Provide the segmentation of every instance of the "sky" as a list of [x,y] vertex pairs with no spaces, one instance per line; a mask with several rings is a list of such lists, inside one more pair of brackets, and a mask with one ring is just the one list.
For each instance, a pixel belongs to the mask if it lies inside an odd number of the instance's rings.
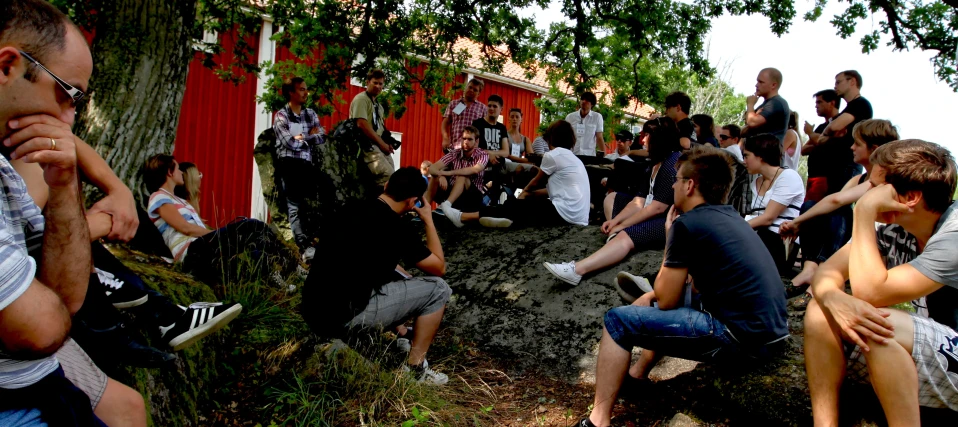
[[[946,84],[937,80],[930,62],[933,52],[910,51],[896,52],[883,45],[868,55],[862,53],[859,41],[862,35],[878,28],[878,19],[867,19],[859,23],[856,34],[847,39],[841,39],[828,21],[843,10],[843,6],[832,0],[820,19],[814,23],[806,22],[800,17],[814,5],[812,0],[797,0],[796,7],[798,14],[787,34],[779,38],[770,31],[768,19],[763,16],[723,16],[713,21],[712,29],[707,39],[708,57],[713,66],[727,62],[731,65],[727,78],[738,93],[754,94],[755,77],[763,67],[776,67],[783,73],[780,95],[787,100],[792,110],[797,111],[801,122],[808,120],[814,124],[823,122],[815,115],[813,94],[819,90],[833,88],[835,74],[846,69],[855,69],[863,75],[862,95],[872,103],[875,118],[887,119],[897,126],[902,138],[916,138],[939,143],[958,155],[958,132],[947,132],[947,122],[958,119],[958,95]],[[550,23],[565,19],[554,2],[548,10],[527,10],[528,16],[535,14],[537,28],[546,29]]]

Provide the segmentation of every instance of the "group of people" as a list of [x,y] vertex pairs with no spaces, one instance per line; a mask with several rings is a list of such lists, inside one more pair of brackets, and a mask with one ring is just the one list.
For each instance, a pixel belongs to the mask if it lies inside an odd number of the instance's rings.
[[[242,311],[240,304],[201,302],[181,307],[147,286],[98,242],[104,239],[125,242],[178,264],[201,279],[214,284],[240,254],[249,254],[265,276],[304,274],[303,318],[322,337],[344,337],[366,328],[390,328],[408,357],[403,369],[420,382],[443,385],[450,378],[430,367],[426,357],[453,289],[442,279],[447,265],[432,213],[433,201],[456,227],[474,221],[492,229],[526,225],[586,225],[598,215],[606,245],[582,261],[544,264],[547,271],[574,286],[589,274],[620,262],[636,250],[665,249],[661,267],[652,281],[621,271],[614,284],[628,305],[607,311],[600,342],[594,406],[576,425],[607,427],[622,383],[643,381],[659,359],[666,355],[706,362],[753,365],[780,355],[789,336],[782,274],[788,271],[784,239],[797,236],[804,265],[791,283],[806,302],[805,357],[816,426],[837,424],[839,387],[846,378],[872,384],[890,425],[918,425],[920,406],[958,410],[958,260],[952,252],[958,243],[958,216],[955,212],[956,167],[954,157],[937,143],[901,139],[889,121],[873,119],[870,103],[861,96],[862,76],[853,70],[837,74],[834,88],[814,94],[817,113],[826,121],[816,129],[806,122],[804,145],[794,116],[778,92],[783,76],[775,68],[761,70],[741,128],[731,124],[717,127],[708,115],[690,115],[691,99],[679,91],[666,97],[664,115],[645,122],[641,133],[617,132],[614,153],[603,159],[605,130],[594,93],[581,93],[579,110],[554,123],[532,142],[519,132],[523,112],[511,108],[507,127],[497,121],[505,106],[498,95],[479,103],[483,82],[470,80],[462,98],[448,105],[441,131],[447,152],[433,164],[394,170],[379,96],[386,76],[376,69],[367,76],[367,90],[354,98],[349,113],[369,141],[363,158],[383,188],[378,197],[348,204],[319,246],[295,223],[301,200],[295,188],[285,193],[296,244],[314,266],[307,274],[297,255],[263,222],[243,218],[213,231],[199,215],[200,171],[163,153],[146,160],[142,176],[151,193],[146,211],[138,212],[132,193],[91,147],[71,133],[76,106],[88,87],[93,62],[83,34],[56,8],[41,0],[14,0],[0,4],[0,181],[4,182],[0,223],[0,423],[4,425],[146,425],[145,405],[138,392],[113,380],[97,366],[118,355],[128,363],[159,366],[177,357],[174,353],[228,324]],[[306,107],[306,83],[293,79],[282,89],[290,103],[275,118],[283,186],[296,187],[295,172],[326,135],[313,111]],[[133,310],[168,349],[147,346],[123,321],[119,310]],[[107,195],[87,210],[80,199],[81,176]],[[801,155],[809,157],[808,185],[795,170]],[[412,211],[425,230],[425,240],[405,215]],[[630,364],[633,347],[644,349],[637,363]],[[414,277],[405,268],[413,266],[430,276]],[[910,302],[914,312],[888,308]]]
[[[457,228],[474,221],[491,228],[590,223],[590,211],[602,216],[606,245],[584,260],[545,264],[546,271],[575,286],[588,274],[615,265],[638,249],[665,249],[662,265],[653,280],[620,271],[614,284],[627,305],[609,310],[605,316],[597,367],[595,400],[590,415],[575,425],[608,427],[617,395],[624,382],[642,382],[662,356],[750,366],[776,358],[788,347],[787,294],[794,293],[793,308],[806,308],[805,351],[816,426],[838,423],[838,391],[845,378],[872,383],[891,425],[917,425],[920,406],[958,410],[958,298],[958,259],[944,254],[958,238],[952,198],[956,187],[955,158],[940,145],[918,140],[902,140],[889,120],[873,119],[869,102],[859,94],[863,77],[851,69],[836,75],[835,87],[812,95],[819,115],[826,121],[816,129],[806,122],[804,143],[794,114],[779,93],[782,74],[772,67],[759,72],[755,94],[748,97],[744,128],[731,123],[717,127],[708,115],[690,115],[691,99],[679,91],[666,97],[664,115],[647,121],[638,135],[618,131],[611,164],[596,159],[595,148],[604,146],[601,120],[593,122],[594,95],[582,94],[579,111],[550,125],[536,141],[504,134],[496,119],[503,107],[501,98],[490,95],[487,107],[478,101],[482,81],[469,81],[464,96],[447,107],[442,137],[449,150],[437,161],[395,171],[379,199],[356,203],[344,213],[331,245],[322,245],[321,273],[310,274],[304,290],[303,315],[318,334],[339,338],[369,327],[393,329],[399,346],[410,353],[405,367],[421,382],[443,385],[449,377],[430,368],[425,356],[452,290],[440,277],[446,267],[431,210],[433,201]],[[511,183],[496,167],[511,157],[517,140],[522,140],[532,177],[513,196],[506,190],[491,198],[488,192]],[[791,271],[785,242],[801,246],[803,267],[788,292],[781,276]],[[414,210],[426,230],[426,243],[402,216]],[[796,169],[803,155],[808,158],[808,185]],[[402,267],[414,265],[433,277],[411,277]],[[917,309],[913,314],[888,307],[908,301]],[[639,362],[630,364],[633,347],[643,348]],[[364,271],[363,280],[349,276],[357,269]],[[730,205],[733,193],[747,201]],[[370,252],[368,241],[383,242]],[[337,286],[347,281],[363,286]],[[374,229],[361,224],[383,224]]]

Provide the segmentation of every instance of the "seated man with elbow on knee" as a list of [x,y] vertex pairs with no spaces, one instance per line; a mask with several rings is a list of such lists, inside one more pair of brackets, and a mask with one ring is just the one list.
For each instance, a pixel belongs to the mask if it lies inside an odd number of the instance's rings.
[[[722,204],[730,188],[733,176],[728,156],[714,148],[697,146],[681,155],[677,163],[677,177],[674,184],[674,203],[667,220],[667,240],[664,260],[654,283],[654,290],[643,295],[630,305],[612,309],[606,313],[597,363],[594,407],[589,417],[575,425],[581,427],[609,427],[617,393],[627,375],[635,379],[644,379],[663,355],[705,362],[754,364],[768,359],[783,350],[788,335],[786,305],[781,279],[760,239],[741,218],[735,208]],[[632,347],[643,348],[639,361],[630,368]],[[694,276],[696,293],[686,284],[689,276]]]
[[[439,327],[451,289],[439,276],[444,275],[446,268],[444,255],[432,217],[430,205],[416,206],[426,188],[420,172],[411,166],[394,171],[385,187],[384,193],[375,199],[359,201],[347,205],[330,223],[337,225],[318,247],[314,265],[304,285],[302,311],[303,317],[315,333],[325,338],[343,338],[358,330],[373,328],[393,328],[406,344],[396,343],[409,353],[404,369],[412,372],[418,382],[439,385],[448,382],[447,375],[431,370],[425,356]],[[412,210],[417,212],[425,229],[426,241],[424,245],[420,233],[401,217]],[[432,276],[412,277],[399,263],[407,267],[414,267]],[[406,328],[403,323],[414,318],[413,328]]]
[[484,171],[489,159],[488,155],[485,150],[477,147],[479,132],[474,126],[466,126],[463,131],[461,140],[462,144],[461,148],[453,149],[429,167],[429,173],[432,177],[425,195],[426,202],[430,204],[434,201],[442,201],[443,208],[450,206],[459,201],[467,206],[478,206],[486,190],[484,183]]
[[[889,426],[920,425],[919,406],[958,410],[958,294],[958,258],[954,255],[958,242],[958,211],[952,199],[956,186],[956,162],[948,150],[936,144],[918,140],[903,140],[884,144],[871,154],[869,180],[874,187],[862,196],[855,206],[851,241],[818,268],[811,285],[815,299],[809,304],[805,318],[805,357],[815,425],[838,425],[839,390],[845,378],[870,383],[882,405]],[[886,307],[911,301],[917,312],[911,313]],[[845,293],[846,280],[850,283],[852,295]],[[883,223],[876,232],[875,222]]]

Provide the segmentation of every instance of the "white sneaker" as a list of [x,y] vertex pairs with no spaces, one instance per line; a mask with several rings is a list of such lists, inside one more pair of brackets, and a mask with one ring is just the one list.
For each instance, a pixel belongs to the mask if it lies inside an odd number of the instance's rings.
[[444,215],[447,208],[448,209],[452,209],[452,204],[448,200],[443,202],[439,205],[439,209],[441,209]]
[[580,283],[582,276],[575,272],[575,261],[569,261],[571,262],[555,264],[546,262],[543,264],[548,271],[558,278],[574,286]]
[[[444,374],[434,371],[429,368],[428,361],[424,360],[423,363],[423,371],[416,376],[415,381],[421,384],[434,385],[445,385],[448,381],[448,376]],[[408,365],[403,365],[403,372],[409,373],[413,373],[413,372]]]
[[314,246],[309,246],[304,252],[302,256],[303,261],[308,263],[310,261],[314,258],[316,250]]
[[499,201],[499,205],[504,205],[508,199],[508,194],[504,191],[500,194]]
[[298,265],[296,270],[299,277],[303,279],[304,280],[307,278],[309,273],[309,269],[307,269],[300,265]]
[[444,213],[447,218],[458,228],[462,228],[464,225],[461,220],[462,213],[460,210],[452,208],[451,205],[444,207]]
[[276,286],[281,289],[285,289],[286,292],[292,292],[296,290],[297,286],[292,284],[288,284],[279,271],[274,271],[269,278],[272,283]]
[[624,271],[622,271],[617,274],[613,283],[615,288],[623,300],[630,304],[640,297],[644,294],[653,291],[653,287],[647,279],[643,277],[634,275]]
[[478,220],[480,224],[486,227],[493,228],[507,228],[514,224],[512,220],[504,218],[486,217],[482,217]]

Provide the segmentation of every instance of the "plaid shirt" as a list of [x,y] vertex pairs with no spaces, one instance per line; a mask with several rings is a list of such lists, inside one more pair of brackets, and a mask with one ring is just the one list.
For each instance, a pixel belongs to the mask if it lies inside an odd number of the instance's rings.
[[[37,272],[37,263],[27,252],[40,249],[44,227],[44,219],[41,212],[27,192],[25,183],[4,157],[0,154],[0,182],[4,191],[0,196],[0,310],[4,309],[21,296],[31,284]],[[48,356],[33,360],[16,360],[0,351],[0,389],[16,389],[32,385],[57,369],[59,365],[55,356]]]
[[467,105],[465,109],[461,113],[457,115],[453,111],[458,105],[464,103],[464,99],[459,99],[451,102],[447,107],[444,113],[443,117],[449,117],[451,120],[451,131],[450,135],[451,149],[461,149],[461,139],[464,128],[472,124],[475,120],[485,117],[487,113],[487,106],[477,100],[470,105]]
[[[325,131],[319,122],[318,116],[312,109],[302,108],[300,114],[296,116],[288,105],[275,114],[273,127],[276,137],[276,144],[277,156],[281,158],[290,157],[311,161],[311,154],[310,145],[323,144]],[[297,123],[302,124],[304,140],[297,140],[290,130],[290,123]],[[308,134],[312,128],[319,128],[319,133],[314,135]]]
[[[472,152],[471,156],[466,157],[462,149],[455,149],[444,155],[439,161],[443,163],[449,170],[456,170],[471,167],[478,164],[488,164],[488,155],[485,150],[476,147]],[[476,175],[472,183],[475,188],[484,194],[486,189],[483,181],[484,171],[484,167]]]

